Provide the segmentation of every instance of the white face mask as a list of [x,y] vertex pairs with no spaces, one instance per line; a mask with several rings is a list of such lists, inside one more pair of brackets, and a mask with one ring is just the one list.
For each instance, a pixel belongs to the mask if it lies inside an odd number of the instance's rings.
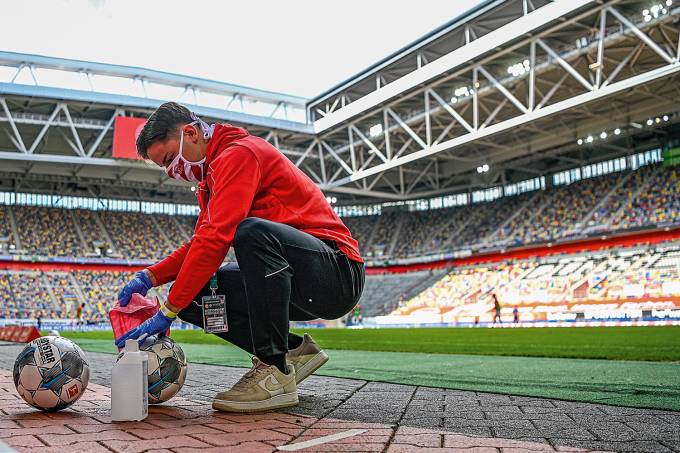
[[[177,155],[173,160],[166,168],[166,172],[171,178],[193,182],[200,182],[205,176],[205,157],[201,160],[197,162],[191,162],[187,160],[182,156],[183,142],[183,131],[180,131],[180,138],[179,151]],[[194,121],[188,125],[198,125],[201,129],[205,140],[210,140],[214,132],[215,124],[210,125],[200,119],[192,112],[190,116]]]

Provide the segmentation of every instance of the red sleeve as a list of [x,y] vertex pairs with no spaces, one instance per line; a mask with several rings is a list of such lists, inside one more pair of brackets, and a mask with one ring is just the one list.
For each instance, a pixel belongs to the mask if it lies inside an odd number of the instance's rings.
[[190,239],[178,248],[167,257],[161,261],[149,267],[148,270],[155,276],[156,286],[160,286],[166,283],[173,281],[176,277],[190,247],[191,241]]
[[[156,287],[172,281],[176,278],[190,248],[193,238],[182,245],[166,258],[147,269],[155,276],[156,283]],[[204,220],[203,212],[201,211],[197,220],[194,232],[195,232],[199,229],[201,224]]]
[[168,299],[171,304],[179,308],[185,308],[199,292],[210,278],[220,267],[232,243],[237,227],[241,221],[247,217],[260,182],[261,176],[259,164],[254,154],[247,147],[235,146],[212,162],[207,175],[213,183],[204,221],[195,233]]

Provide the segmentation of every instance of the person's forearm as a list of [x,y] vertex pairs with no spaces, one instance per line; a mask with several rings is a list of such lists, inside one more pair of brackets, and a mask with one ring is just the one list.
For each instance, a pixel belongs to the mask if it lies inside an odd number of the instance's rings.
[[172,312],[174,313],[178,313],[182,309],[173,305],[168,301],[166,301],[165,304],[166,308]]
[[144,269],[143,271],[149,278],[153,286],[154,287],[158,286],[157,280],[155,276],[151,270],[147,268],[148,269]]
[[191,243],[191,240],[182,245],[166,258],[146,269],[154,276],[154,286],[158,286],[174,280],[182,265]]
[[[158,286],[157,285],[157,281],[156,278],[151,270],[147,268],[142,271],[148,276],[154,287]],[[167,309],[174,313],[178,313],[181,309],[173,305],[166,301],[165,305]]]

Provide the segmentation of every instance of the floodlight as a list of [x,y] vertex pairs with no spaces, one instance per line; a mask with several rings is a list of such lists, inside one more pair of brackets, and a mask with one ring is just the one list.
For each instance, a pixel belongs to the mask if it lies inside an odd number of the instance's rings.
[[463,87],[459,87],[454,90],[454,95],[457,97],[466,97],[471,95],[471,91],[472,91],[471,87],[465,86],[461,86]]
[[524,74],[528,71],[530,67],[530,63],[529,60],[524,60],[523,62],[517,63],[512,65],[508,67],[507,72],[516,77]]

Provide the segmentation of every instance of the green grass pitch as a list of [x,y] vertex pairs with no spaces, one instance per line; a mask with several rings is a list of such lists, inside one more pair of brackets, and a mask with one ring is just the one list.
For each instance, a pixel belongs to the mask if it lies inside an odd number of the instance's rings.
[[[315,374],[320,375],[446,388],[553,398],[628,406],[680,410],[680,327],[596,327],[590,328],[529,328],[495,329],[479,328],[347,329],[314,329],[309,331],[332,359]],[[172,331],[172,336],[182,347],[190,363],[243,367],[250,367],[249,354],[216,337],[197,331]],[[62,332],[87,351],[113,353],[117,352],[111,331],[91,332]]]
[[[656,327],[595,327],[573,328],[422,328],[378,329],[316,329],[309,331],[321,346],[328,349],[369,351],[509,356],[622,360],[649,361],[680,361],[680,326],[660,326]],[[192,344],[225,344],[220,338],[195,330],[190,331],[176,330],[171,335],[177,342]],[[74,339],[114,339],[110,331],[81,332],[69,332],[64,335]]]

